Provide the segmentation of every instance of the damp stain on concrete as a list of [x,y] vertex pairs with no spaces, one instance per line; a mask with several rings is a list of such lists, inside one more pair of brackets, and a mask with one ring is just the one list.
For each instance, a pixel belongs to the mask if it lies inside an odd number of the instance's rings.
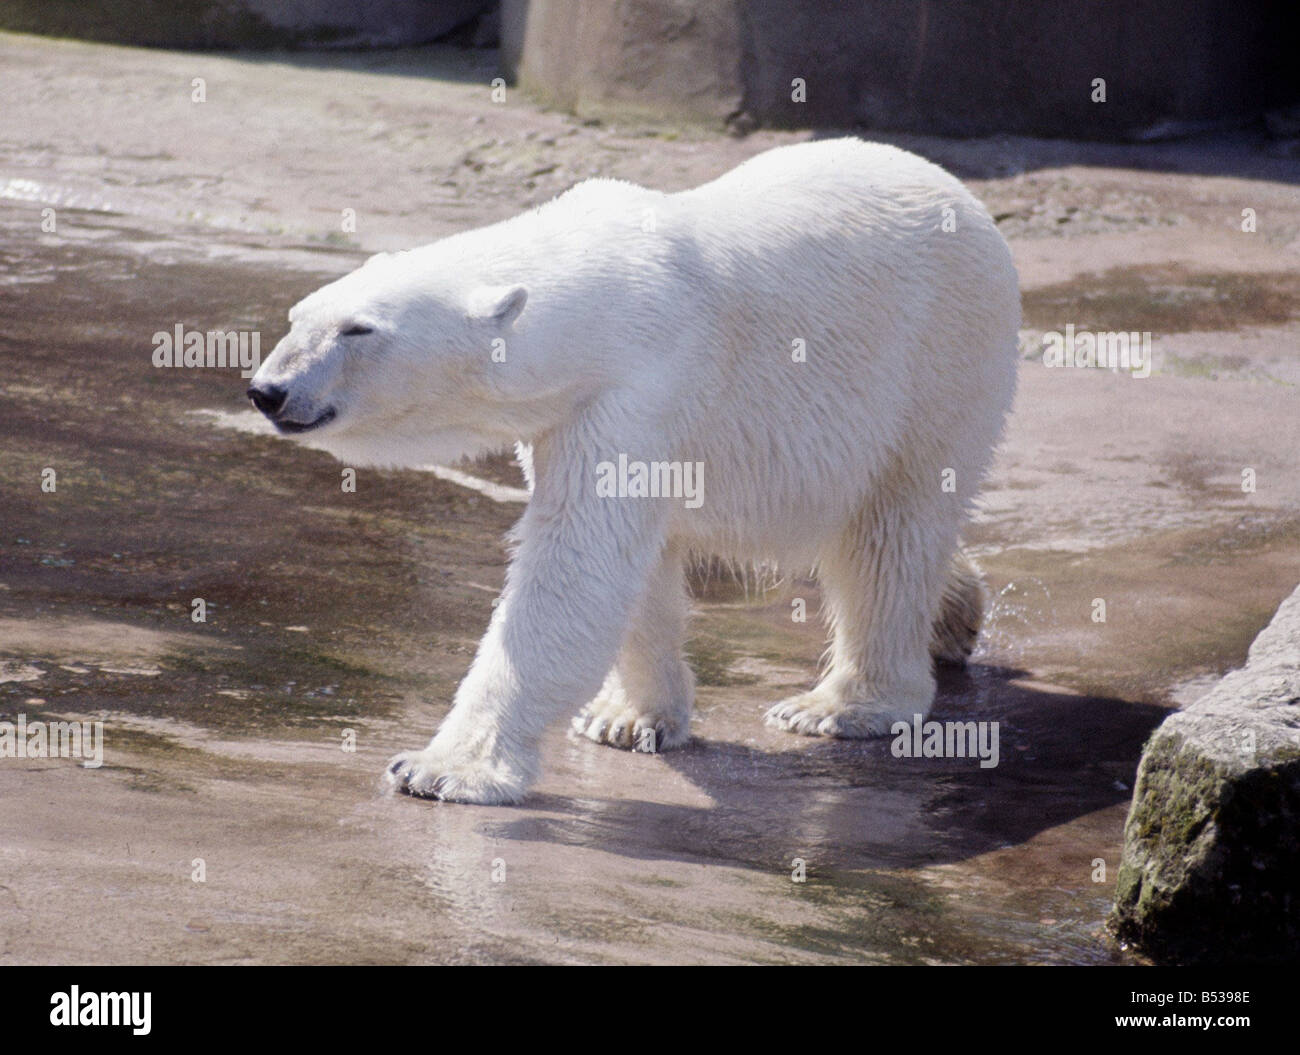
[[[1117,267],[1076,277],[1068,282],[1028,289],[1021,298],[1025,325],[1048,330],[1062,330],[1067,322],[1079,329],[1099,332],[1142,331],[1163,334],[1210,330],[1234,330],[1246,327],[1283,324],[1300,317],[1300,271],[1257,273],[1194,271],[1178,263],[1158,267]],[[1236,362],[1238,368],[1246,363],[1244,357]]]

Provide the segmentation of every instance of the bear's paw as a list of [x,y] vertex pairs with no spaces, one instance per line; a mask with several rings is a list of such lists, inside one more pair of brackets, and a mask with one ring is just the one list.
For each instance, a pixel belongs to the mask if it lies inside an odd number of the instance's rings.
[[636,752],[653,754],[681,746],[689,740],[689,707],[684,714],[654,708],[642,709],[628,702],[621,692],[597,698],[573,718],[572,727],[574,733],[598,743]]
[[889,735],[894,724],[900,721],[911,723],[916,714],[926,715],[930,708],[930,701],[885,698],[863,702],[851,702],[815,689],[786,699],[771,707],[766,713],[764,721],[770,727],[803,735],[853,739],[862,739]]
[[440,752],[432,753],[427,748],[422,751],[403,752],[391,759],[384,777],[390,790],[420,798],[428,798],[451,802],[490,805],[518,804],[524,798],[528,782],[489,760],[453,761]]

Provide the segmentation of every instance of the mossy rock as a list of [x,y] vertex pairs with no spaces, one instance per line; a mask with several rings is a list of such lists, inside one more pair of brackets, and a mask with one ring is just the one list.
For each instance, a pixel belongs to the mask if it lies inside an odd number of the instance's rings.
[[1111,925],[1116,935],[1163,962],[1210,964],[1276,964],[1300,962],[1300,593],[1299,589],[1279,609],[1272,622],[1252,646],[1246,667],[1227,676],[1199,702],[1168,719],[1154,734],[1143,755],[1128,821]]

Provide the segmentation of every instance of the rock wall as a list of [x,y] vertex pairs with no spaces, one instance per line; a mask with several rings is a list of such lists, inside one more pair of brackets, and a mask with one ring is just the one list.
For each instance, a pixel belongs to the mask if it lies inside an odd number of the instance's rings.
[[[795,127],[857,126],[961,136],[1005,132],[1092,139],[1159,137],[1248,120],[1279,100],[1300,98],[1300,90],[1277,0],[1123,0],[936,2],[932,0],[874,0],[870,3],[810,0],[623,0],[594,4],[583,0],[502,0],[503,64],[521,86],[553,103],[587,116],[630,113],[717,123]],[[1105,102],[1094,102],[1094,78],[1105,79]],[[799,101],[795,79],[804,81],[805,97]]]
[[206,48],[323,47],[389,47],[425,43],[445,35],[495,7],[497,0],[9,0],[0,6],[0,29],[148,46]]

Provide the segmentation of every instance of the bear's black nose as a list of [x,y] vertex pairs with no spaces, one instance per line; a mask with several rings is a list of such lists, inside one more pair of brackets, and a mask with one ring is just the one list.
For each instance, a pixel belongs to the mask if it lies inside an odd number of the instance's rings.
[[273,385],[256,385],[248,387],[247,396],[258,410],[269,417],[273,417],[282,409],[287,397],[287,391],[283,388]]

